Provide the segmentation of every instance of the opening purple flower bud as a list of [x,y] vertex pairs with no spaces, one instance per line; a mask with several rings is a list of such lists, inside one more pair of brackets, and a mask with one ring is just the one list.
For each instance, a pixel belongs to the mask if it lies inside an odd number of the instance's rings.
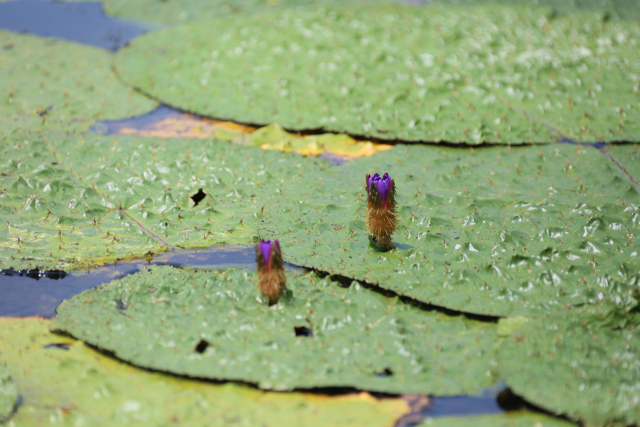
[[391,183],[392,181],[388,173],[384,173],[382,177],[377,173],[372,176],[369,175],[371,174],[367,174],[367,193],[369,193],[371,184],[372,185],[373,183],[376,187],[386,209],[386,207],[388,198],[391,187]]
[[261,240],[260,244],[259,242],[259,247],[268,269],[270,269],[270,259],[272,247],[274,243],[276,244],[278,251],[279,249],[279,245],[276,239],[274,242]]

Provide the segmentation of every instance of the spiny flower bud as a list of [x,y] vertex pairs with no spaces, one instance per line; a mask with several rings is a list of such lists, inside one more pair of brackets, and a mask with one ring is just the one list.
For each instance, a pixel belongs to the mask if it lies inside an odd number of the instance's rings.
[[260,292],[268,299],[269,307],[278,303],[280,295],[286,288],[286,280],[284,270],[283,260],[279,243],[277,240],[272,241],[261,241],[255,245],[257,266]]
[[397,225],[395,205],[395,183],[386,172],[381,178],[377,172],[373,176],[366,174],[366,182],[368,209],[367,224],[369,231],[372,235],[375,244],[384,248],[391,249],[395,248],[391,240],[391,236],[395,230]]

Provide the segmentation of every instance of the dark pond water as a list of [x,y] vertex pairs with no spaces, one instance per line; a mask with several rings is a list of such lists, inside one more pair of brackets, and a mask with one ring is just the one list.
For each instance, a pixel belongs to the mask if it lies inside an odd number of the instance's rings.
[[14,0],[0,3],[0,28],[11,31],[67,40],[98,47],[112,51],[116,51],[123,46],[130,40],[148,30],[150,26],[113,18],[105,15],[101,2],[68,2],[37,0]]

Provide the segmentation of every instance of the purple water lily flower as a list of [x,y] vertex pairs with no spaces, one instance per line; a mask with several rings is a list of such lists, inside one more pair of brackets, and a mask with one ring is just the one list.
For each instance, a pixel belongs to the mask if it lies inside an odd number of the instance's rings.
[[270,306],[278,303],[281,292],[286,291],[286,280],[283,261],[282,254],[278,240],[274,239],[273,241],[266,241],[262,240],[255,245],[258,280],[260,291],[267,299]]
[[373,242],[379,247],[390,249],[396,248],[391,239],[391,237],[397,227],[396,208],[395,198],[396,194],[395,181],[386,173],[381,177],[377,172],[373,176],[366,174],[367,204],[367,227],[372,236]]
[[382,200],[383,208],[386,209],[389,195],[392,185],[393,181],[390,177],[388,173],[384,173],[382,177],[377,173],[372,176],[368,173],[366,177],[367,185],[367,191],[368,195],[372,184],[374,184]]
[[259,244],[259,248],[268,270],[269,271],[271,267],[271,255],[273,246],[275,246],[278,253],[280,253],[280,248],[279,243],[276,238],[273,242],[261,240]]

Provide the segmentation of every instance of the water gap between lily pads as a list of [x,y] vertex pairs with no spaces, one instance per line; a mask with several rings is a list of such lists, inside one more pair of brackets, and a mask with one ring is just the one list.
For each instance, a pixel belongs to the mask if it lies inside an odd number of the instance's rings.
[[116,51],[125,45],[132,39],[156,27],[146,24],[119,19],[106,15],[100,2],[70,2],[43,0],[12,0],[0,2],[0,28],[18,33],[26,33],[39,36],[56,38],[101,48],[112,52]]
[[[78,271],[66,272],[57,270],[49,271],[27,270],[0,270],[0,317],[30,317],[34,316],[50,318],[55,316],[55,308],[63,301],[83,291],[137,272],[146,267],[156,265],[167,265],[179,268],[187,268],[213,270],[220,270],[235,267],[255,271],[255,255],[254,246],[250,244],[238,245],[214,246],[205,249],[189,250],[178,250],[161,254],[149,261],[141,259],[127,260],[94,268],[89,271]],[[285,267],[290,273],[300,268],[286,263]]]

